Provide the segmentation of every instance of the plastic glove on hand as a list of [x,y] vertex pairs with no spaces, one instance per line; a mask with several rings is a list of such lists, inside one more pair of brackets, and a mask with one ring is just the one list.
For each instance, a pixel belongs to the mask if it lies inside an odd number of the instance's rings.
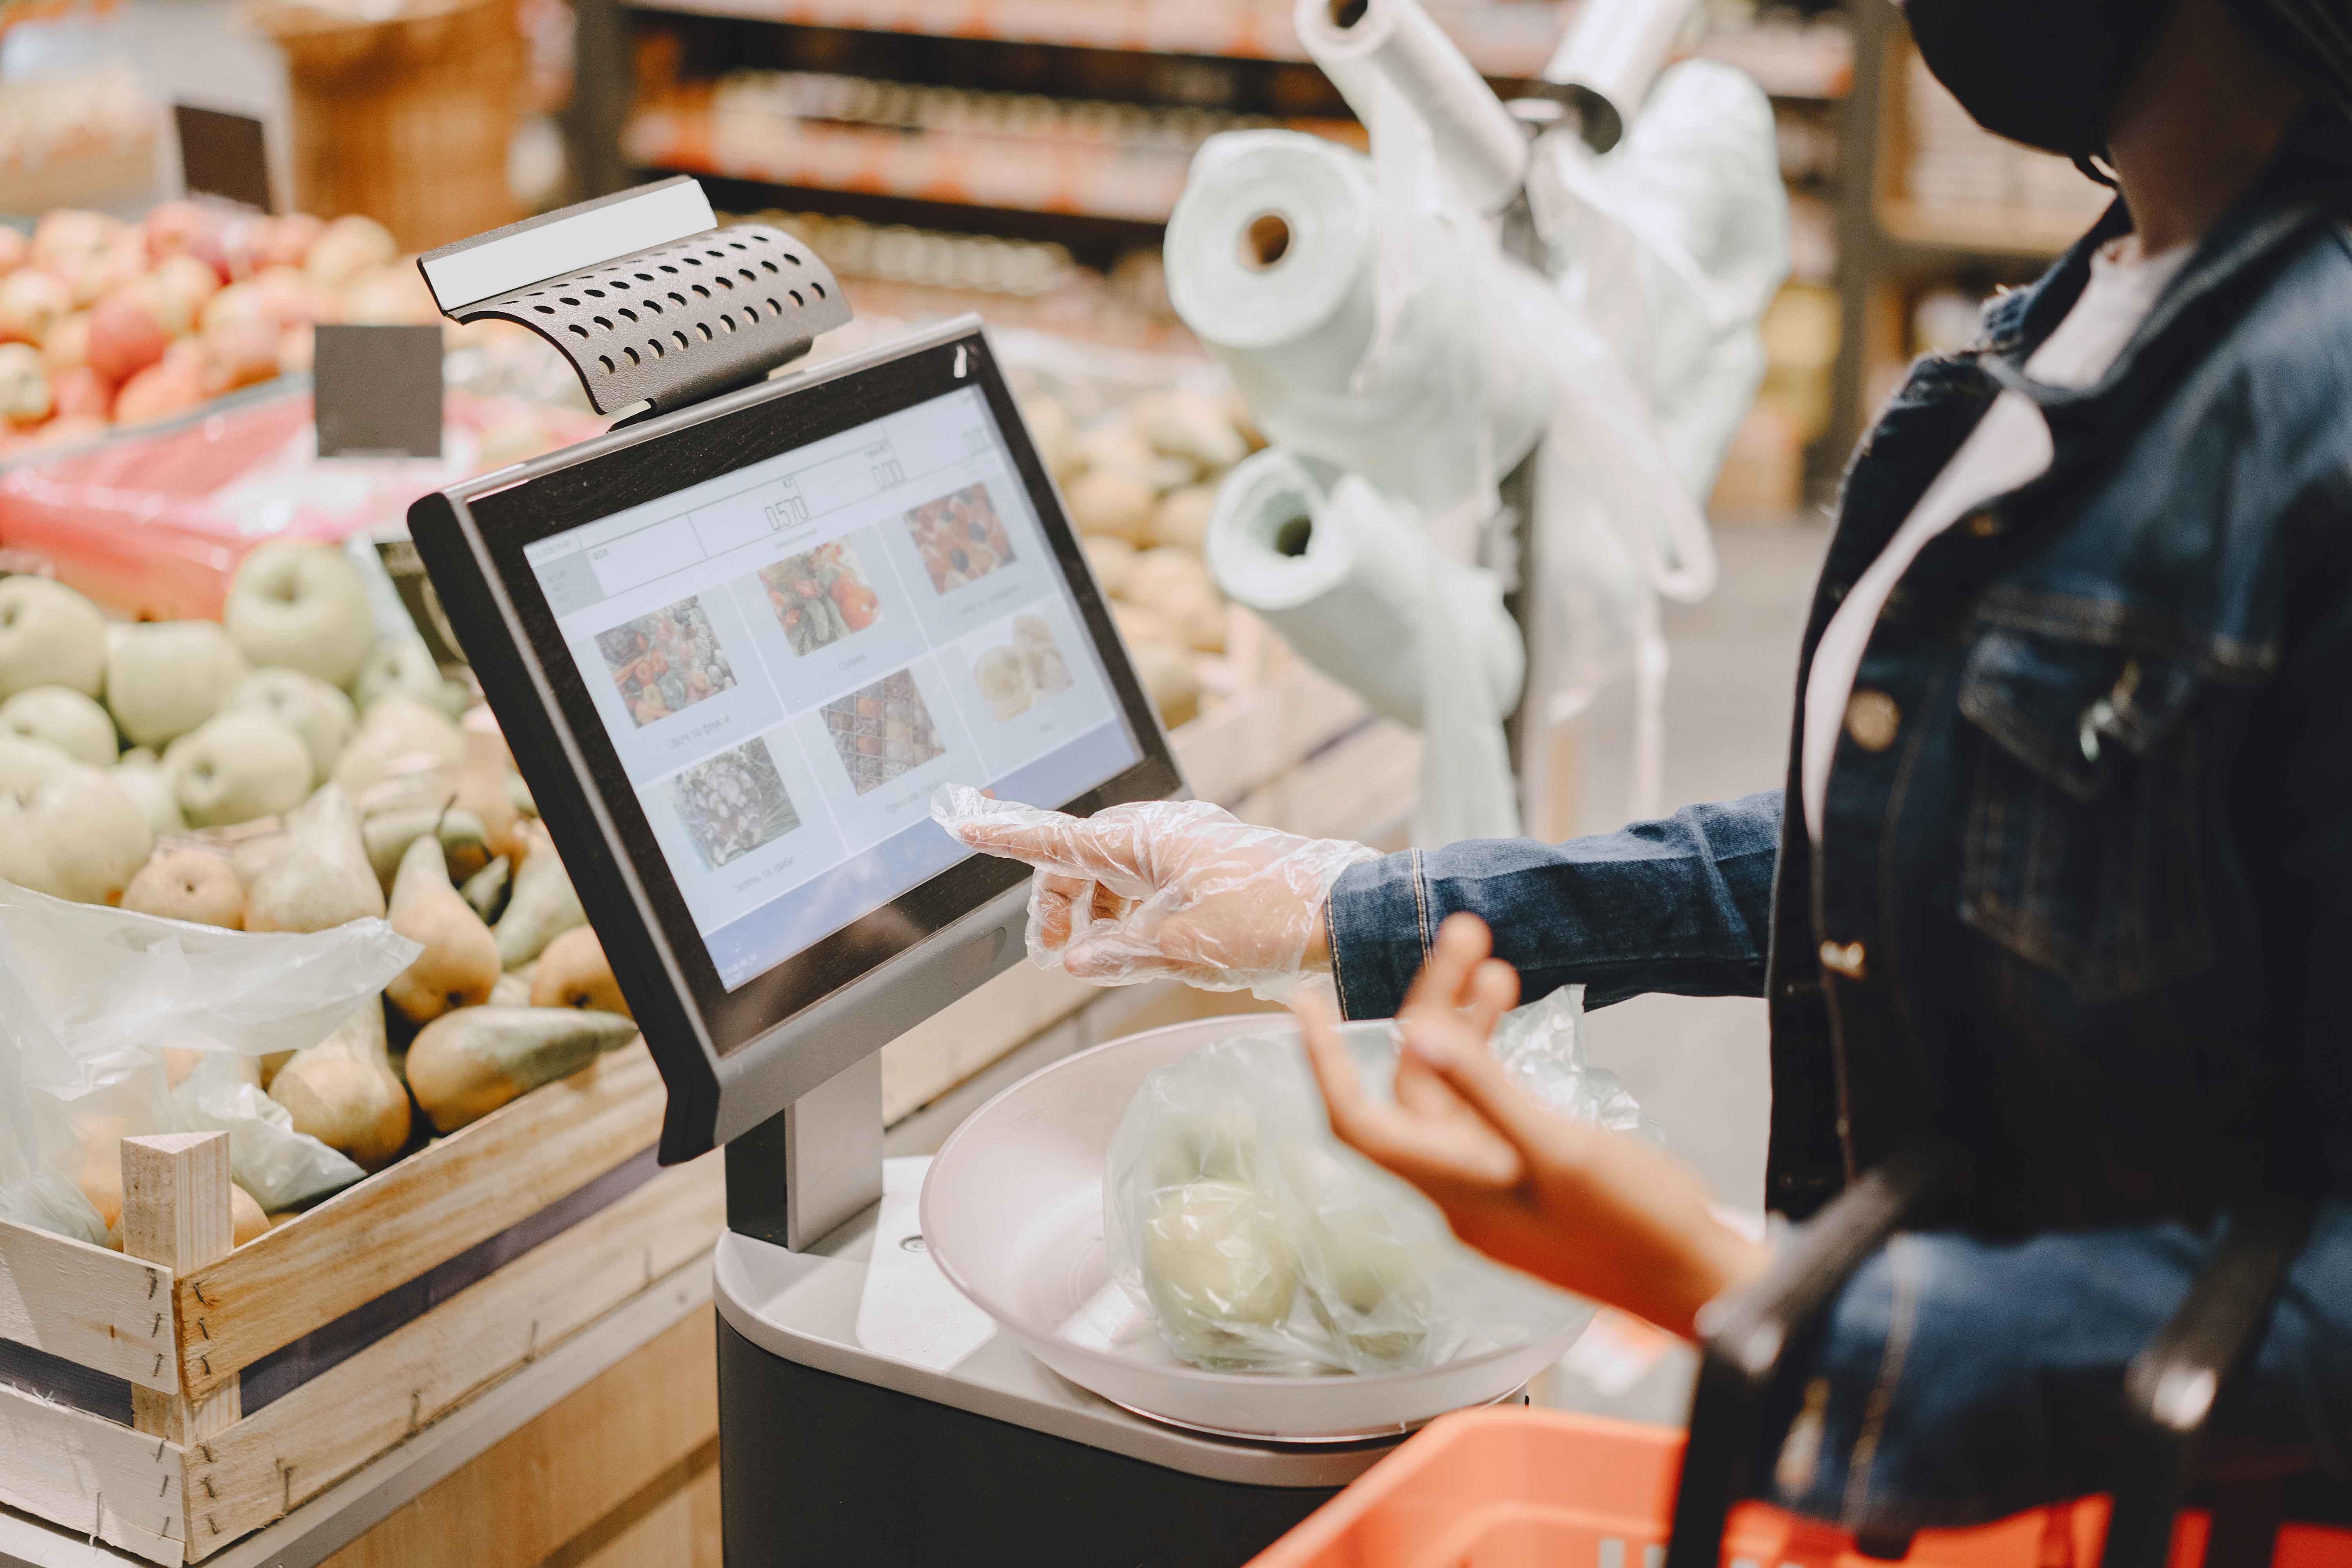
[[1024,861],[1036,868],[1029,908],[1028,945],[1033,963],[1099,984],[1130,984],[1167,976],[1206,990],[1244,990],[1278,1001],[1296,989],[1305,968],[1326,966],[1323,904],[1342,871],[1379,853],[1353,842],[1308,838],[1248,825],[1207,802],[1144,801],[1110,807],[1087,819],[989,798],[966,786],[947,786],[933,801],[934,820],[973,849]]

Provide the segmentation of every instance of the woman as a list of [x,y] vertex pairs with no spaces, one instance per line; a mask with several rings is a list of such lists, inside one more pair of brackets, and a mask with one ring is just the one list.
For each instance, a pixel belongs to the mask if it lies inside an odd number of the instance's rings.
[[1246,827],[1200,804],[1124,806],[1087,822],[974,826],[969,842],[1040,865],[1032,936],[1078,974],[1262,984],[1328,966],[1349,1016],[1402,1015],[1408,1062],[1394,1106],[1366,1102],[1335,1045],[1328,1005],[1298,1005],[1339,1134],[1429,1192],[1467,1239],[1500,1258],[1687,1335],[1704,1304],[1757,1273],[1765,1252],[1709,1215],[1697,1180],[1639,1142],[1559,1122],[1515,1092],[1482,1045],[1496,1016],[1519,997],[1580,982],[1596,1006],[1645,991],[1766,996],[1773,1037],[1769,1205],[1800,1220],[1895,1150],[1941,1137],[1973,1155],[1969,1205],[1950,1229],[1899,1237],[1848,1284],[1784,1389],[1769,1472],[1778,1500],[1874,1535],[1984,1518],[2110,1485],[2124,1365],[2173,1310],[2231,1209],[2258,1194],[2303,1194],[2325,1205],[2256,1354],[2212,1424],[2342,1469],[2352,1444],[2352,999],[2338,966],[2352,951],[2352,10],[2344,0],[1909,0],[1924,60],[1988,129],[2111,171],[2121,200],[2041,281],[1993,301],[1975,345],[1917,363],[1852,465],[1806,637],[1787,787],[1559,847],[1495,841],[1394,857]]

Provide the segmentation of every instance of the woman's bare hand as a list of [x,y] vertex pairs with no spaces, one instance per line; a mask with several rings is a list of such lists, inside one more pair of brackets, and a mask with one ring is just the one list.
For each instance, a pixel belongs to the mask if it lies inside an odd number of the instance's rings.
[[1475,916],[1457,914],[1446,921],[1397,1018],[1402,1041],[1393,1104],[1366,1094],[1339,1035],[1339,1019],[1327,999],[1309,994],[1293,1003],[1334,1131],[1342,1141],[1419,1188],[1438,1205],[1460,1237],[1499,1261],[1689,1337],[1699,1308],[1761,1269],[1765,1250],[1714,1216],[1697,1175],[1647,1142],[1558,1116],[1517,1089],[1487,1045],[1496,1022],[1517,1000],[1517,975],[1491,954],[1491,932]]

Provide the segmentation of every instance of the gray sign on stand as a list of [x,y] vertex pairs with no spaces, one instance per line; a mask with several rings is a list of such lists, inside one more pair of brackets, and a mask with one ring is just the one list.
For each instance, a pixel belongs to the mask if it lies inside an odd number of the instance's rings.
[[267,213],[274,210],[263,122],[255,117],[174,103],[173,111],[182,163],[184,187],[190,196],[212,196]]
[[313,366],[314,410],[318,456],[399,456],[438,458],[442,452],[443,405],[442,335],[439,325],[318,325]]

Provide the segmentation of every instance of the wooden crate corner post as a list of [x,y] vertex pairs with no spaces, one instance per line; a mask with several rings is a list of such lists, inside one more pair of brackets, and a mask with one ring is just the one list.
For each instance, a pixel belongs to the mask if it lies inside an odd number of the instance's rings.
[[[123,1249],[128,1256],[161,1264],[181,1277],[227,1254],[232,1248],[233,1225],[228,1134],[215,1131],[127,1137],[121,1145]],[[182,1446],[215,1434],[240,1419],[239,1381],[234,1375],[193,1401],[184,1393],[132,1388],[135,1429]],[[175,1324],[175,1335],[183,1342],[205,1332],[201,1320]]]

